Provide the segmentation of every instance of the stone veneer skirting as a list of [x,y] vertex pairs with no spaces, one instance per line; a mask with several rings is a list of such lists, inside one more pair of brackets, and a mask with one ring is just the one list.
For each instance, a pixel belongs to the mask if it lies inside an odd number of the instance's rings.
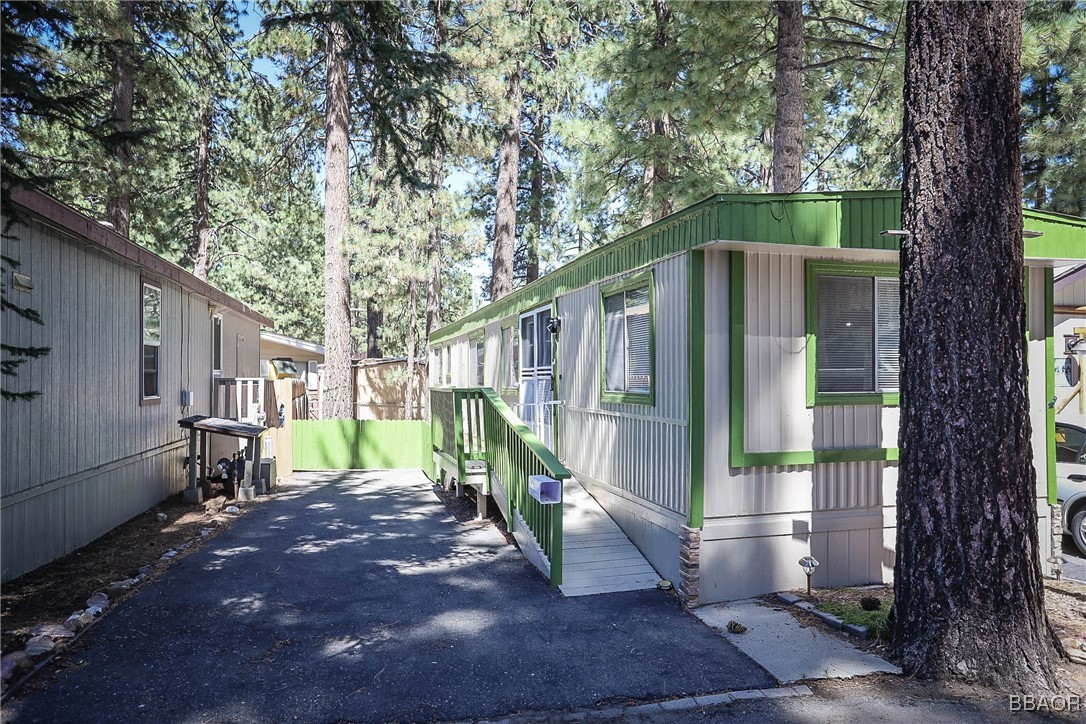
[[685,606],[692,608],[699,604],[700,594],[700,563],[701,529],[683,526],[680,535],[680,578],[678,590],[679,595]]

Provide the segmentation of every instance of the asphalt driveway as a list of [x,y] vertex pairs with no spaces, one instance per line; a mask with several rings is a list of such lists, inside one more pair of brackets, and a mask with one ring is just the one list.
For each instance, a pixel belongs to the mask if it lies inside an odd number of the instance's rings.
[[48,690],[24,692],[4,708],[6,721],[368,721],[460,719],[603,705],[776,685],[769,674],[682,609],[673,594],[645,591],[567,599],[552,589],[493,528],[456,522],[420,473],[383,471],[301,474],[274,500],[257,507],[198,551],[185,558],[86,633],[81,665],[61,672]]

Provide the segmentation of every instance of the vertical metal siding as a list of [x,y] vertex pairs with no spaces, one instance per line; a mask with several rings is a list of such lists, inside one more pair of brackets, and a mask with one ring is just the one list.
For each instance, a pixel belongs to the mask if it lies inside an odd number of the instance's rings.
[[[17,385],[44,393],[35,400],[6,405],[0,457],[0,490],[2,494],[2,580],[6,581],[85,544],[181,488],[185,440],[176,422],[183,414],[209,413],[210,387],[210,324],[207,300],[163,282],[162,401],[156,405],[139,405],[140,364],[141,270],[33,220],[29,227],[17,224],[5,252],[22,262],[21,270],[33,277],[34,290],[15,301],[40,310],[45,326],[29,324],[5,315],[3,334],[4,342],[52,347],[49,356],[26,363]],[[247,337],[239,352],[242,375],[258,372],[259,323],[227,311],[228,328]],[[193,389],[196,404],[184,412],[180,406],[180,389]]]
[[806,408],[806,359],[804,269],[805,257],[793,254],[747,254],[746,353],[746,444],[748,452],[760,452],[880,446],[884,440],[892,447],[897,434],[896,414],[878,406],[826,406]]
[[654,382],[655,406],[601,402],[600,375],[600,285],[595,284],[560,297],[557,308],[563,325],[559,340],[559,393],[561,401],[559,454],[570,469],[682,516],[688,512],[688,498],[687,281],[686,256],[671,257],[653,266],[655,290],[654,310],[655,348]]

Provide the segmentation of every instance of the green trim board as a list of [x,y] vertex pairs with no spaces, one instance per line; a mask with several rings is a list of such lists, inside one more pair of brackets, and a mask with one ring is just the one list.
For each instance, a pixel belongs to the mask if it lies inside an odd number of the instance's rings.
[[[562,294],[644,267],[668,256],[688,251],[714,241],[737,241],[841,249],[899,250],[899,237],[882,237],[880,231],[901,228],[901,199],[899,191],[844,191],[832,193],[760,194],[727,194],[713,196],[591,251],[496,302],[491,303],[432,333],[429,343],[434,344],[547,303]],[[1086,259],[1086,219],[1028,209],[1023,212],[1025,228],[1043,233],[1041,237],[1024,239],[1025,257],[1039,259]]]
[[817,277],[821,275],[895,278],[899,277],[899,267],[893,264],[820,261],[810,260],[806,262],[804,280],[806,352],[806,407],[833,405],[871,405],[898,406],[900,402],[900,392],[853,392],[817,393],[817,314],[818,308]]
[[427,421],[379,420],[298,420],[293,423],[293,442],[294,470],[403,469],[421,469],[429,471],[433,470],[431,428]]
[[746,371],[745,367],[746,345],[746,281],[745,252],[732,250],[729,254],[729,431],[729,466],[738,468],[762,466],[777,466],[866,461],[896,461],[899,455],[898,448],[867,447],[863,448],[752,452],[745,451],[746,412],[745,407]]
[[705,270],[705,251],[695,250],[690,253],[687,266],[688,278],[688,323],[687,346],[688,376],[688,436],[690,493],[688,527],[701,528],[704,522],[705,476]]
[[[599,296],[600,356],[600,386],[601,402],[619,404],[632,404],[648,406],[655,406],[656,373],[656,350],[655,339],[656,335],[655,282],[654,272],[650,269],[640,273],[614,281],[601,287]],[[645,393],[620,392],[606,389],[606,339],[604,299],[629,290],[647,287],[649,294],[649,391]]]
[[1048,503],[1053,506],[1057,501],[1056,451],[1055,428],[1056,417],[1055,408],[1056,395],[1055,389],[1054,342],[1054,269],[1050,267],[1044,269],[1045,362],[1046,446],[1046,470]]

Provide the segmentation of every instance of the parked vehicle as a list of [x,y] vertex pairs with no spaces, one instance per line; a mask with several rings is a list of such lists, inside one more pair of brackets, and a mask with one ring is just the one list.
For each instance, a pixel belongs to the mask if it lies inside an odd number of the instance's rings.
[[1055,427],[1056,447],[1057,498],[1063,507],[1063,520],[1064,530],[1073,536],[1076,546],[1082,554],[1086,556],[1086,429],[1066,423],[1057,422]]

